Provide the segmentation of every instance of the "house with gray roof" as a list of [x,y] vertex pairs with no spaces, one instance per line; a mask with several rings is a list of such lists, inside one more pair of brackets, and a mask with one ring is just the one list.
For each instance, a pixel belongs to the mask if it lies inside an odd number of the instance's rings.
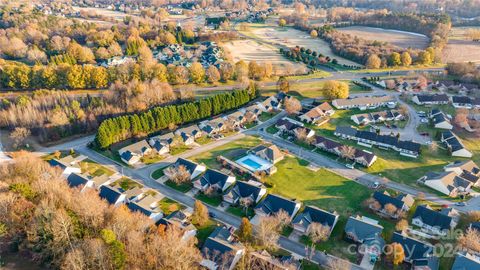
[[470,158],[474,155],[468,150],[467,150],[457,135],[455,135],[452,131],[448,130],[441,133],[441,142],[443,142],[446,146],[451,154],[451,156],[458,157]]
[[[403,213],[407,212],[413,204],[414,200],[412,196],[408,194],[405,195],[403,194],[396,197],[392,196],[386,191],[383,192],[377,191],[373,193],[372,198],[379,204],[380,208],[376,210],[372,205],[368,206],[373,210],[378,212],[383,215],[386,215],[392,218],[397,218]],[[397,209],[394,213],[391,213],[384,207],[389,204],[392,205]]]
[[164,196],[157,192],[151,190],[148,192],[146,192],[134,199],[128,202],[127,206],[130,210],[134,212],[138,212],[143,214],[152,220],[156,222],[162,218],[163,214],[159,205],[160,201]]
[[284,155],[280,149],[275,145],[271,144],[272,145],[259,145],[249,150],[249,152],[259,157],[268,161],[273,164],[275,164],[280,161],[284,159]]
[[177,129],[174,133],[177,136],[183,136],[185,135],[189,137],[193,137],[195,139],[199,138],[203,136],[203,131],[195,124],[189,126]]
[[118,150],[118,152],[120,156],[122,161],[129,165],[133,165],[139,162],[142,157],[152,152],[152,149],[145,139],[140,141],[132,144],[131,144]]
[[290,219],[294,219],[293,218],[299,210],[301,206],[301,203],[273,194],[268,194],[263,201],[260,202],[255,209],[256,215],[261,216],[267,216],[274,215],[281,210],[285,211],[289,215]]
[[396,103],[395,97],[390,95],[383,95],[381,96],[366,96],[350,98],[342,99],[336,99],[332,101],[333,107],[340,109],[344,109],[361,108],[359,109],[375,108],[383,106],[395,107]]
[[346,238],[356,243],[361,244],[363,248],[366,255],[370,255],[371,259],[376,260],[381,256],[382,250],[385,245],[385,242],[381,236],[384,227],[380,225],[377,220],[371,219],[363,216],[350,216],[347,222],[344,230]]
[[71,174],[72,173],[76,173],[80,174],[81,173],[81,169],[78,163],[87,158],[86,157],[86,156],[81,155],[77,157],[74,157],[70,155],[69,155],[59,159],[51,159],[48,161],[49,165],[53,167],[58,168],[62,171],[62,175],[67,176]]
[[206,240],[202,248],[203,259],[200,264],[208,269],[212,270],[223,269],[230,270],[234,269],[239,260],[242,258],[245,253],[245,247],[240,242],[236,241],[233,235],[234,231],[234,228],[228,228],[224,226],[219,226],[214,230]]
[[417,180],[417,182],[429,187],[451,197],[456,197],[459,195],[464,194],[469,192],[473,183],[451,171],[445,171],[443,172],[429,172],[424,176]]
[[162,224],[168,227],[169,226],[174,226],[179,229],[183,231],[183,235],[182,240],[186,240],[191,238],[195,236],[197,232],[196,228],[190,221],[191,212],[184,210],[177,210],[164,217],[157,222],[157,226],[158,225]]
[[417,207],[415,212],[412,218],[412,224],[418,226],[432,234],[439,235],[443,235],[447,234],[449,230],[454,229],[457,224],[456,223],[454,218],[439,211],[432,210],[428,205],[421,205]]
[[[180,158],[178,158],[175,163],[169,166],[172,166],[178,168],[179,166],[183,166],[188,171],[190,175],[190,179],[192,180],[199,176],[201,173],[205,172],[206,168],[205,166],[186,159]],[[166,169],[164,169],[164,174],[166,171]]]
[[[404,261],[410,264],[417,262],[417,265],[422,263],[425,259],[434,257],[438,260],[438,257],[435,257],[434,253],[434,248],[431,244],[418,240],[407,235],[401,232],[394,232],[392,238],[392,242],[400,244],[403,248],[405,257]],[[438,268],[433,269],[439,269]]]
[[295,217],[292,223],[294,229],[299,232],[303,234],[308,234],[310,230],[310,226],[314,223],[322,224],[322,226],[326,226],[330,229],[330,233],[332,232],[338,220],[339,216],[336,212],[332,213],[319,208],[314,206],[306,206],[304,210]]
[[124,192],[121,188],[113,187],[109,185],[104,185],[100,187],[99,196],[110,204],[117,206],[125,203],[127,199],[126,194],[122,193]]
[[456,256],[452,267],[451,270],[476,270],[480,269],[480,257],[477,255],[472,254],[467,252],[458,252]]
[[443,112],[438,109],[435,109],[430,112],[430,118],[434,127],[434,128],[451,130],[453,129],[453,125],[451,124],[450,120]]
[[259,182],[251,180],[247,182],[243,181],[237,181],[233,187],[230,191],[223,196],[223,200],[229,203],[236,205],[240,204],[240,202],[244,201],[248,201],[248,205],[252,206],[258,203],[263,197],[267,191],[265,187]]
[[465,161],[455,161],[445,166],[444,169],[446,171],[453,171],[459,176],[471,182],[473,187],[474,186],[480,186],[480,168],[472,160],[469,160]]
[[72,174],[68,175],[67,180],[68,185],[72,188],[77,188],[81,190],[81,192],[82,192],[89,188],[93,188],[95,187],[95,183],[87,176],[82,174],[76,173],[70,173]]
[[207,169],[203,175],[193,183],[194,187],[200,190],[205,191],[210,188],[223,192],[224,191],[233,184],[236,180],[235,176],[229,175],[219,171],[211,169]]
[[414,96],[413,95],[412,101],[418,105],[431,105],[448,104],[449,102],[449,97],[445,94],[419,94]]

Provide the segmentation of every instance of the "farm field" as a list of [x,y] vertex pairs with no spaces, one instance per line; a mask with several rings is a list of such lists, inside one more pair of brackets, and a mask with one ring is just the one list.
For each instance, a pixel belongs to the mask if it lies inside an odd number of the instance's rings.
[[450,33],[449,40],[447,45],[443,51],[442,59],[444,63],[451,62],[473,62],[480,63],[480,42],[475,42],[468,39],[465,35],[468,30],[475,27],[453,27]]
[[426,36],[421,34],[395,30],[379,28],[359,26],[350,26],[352,27],[338,28],[338,31],[362,38],[368,40],[374,40],[384,42],[388,42],[399,47],[404,48],[408,48],[423,49],[427,47],[430,39]]
[[117,21],[122,21],[125,17],[130,16],[130,17],[134,17],[137,15],[123,13],[118,11],[110,10],[104,8],[88,7],[83,7],[73,6],[73,9],[76,11],[89,13],[98,14],[98,15],[107,17],[115,19]]
[[247,39],[248,40],[239,40],[231,41],[223,43],[223,47],[228,53],[232,58],[234,62],[242,60],[249,62],[254,60],[259,63],[268,61],[281,71],[279,74],[302,74],[306,70],[306,66],[302,63],[297,63],[290,61],[283,57],[275,47],[262,44],[256,41]]
[[302,46],[318,52],[324,55],[337,59],[339,64],[353,65],[358,66],[359,64],[349,60],[340,57],[334,54],[330,48],[328,43],[318,38],[313,38],[307,33],[289,27],[281,28],[270,25],[265,25],[251,24],[245,32],[246,35],[263,40],[264,42],[289,47]]

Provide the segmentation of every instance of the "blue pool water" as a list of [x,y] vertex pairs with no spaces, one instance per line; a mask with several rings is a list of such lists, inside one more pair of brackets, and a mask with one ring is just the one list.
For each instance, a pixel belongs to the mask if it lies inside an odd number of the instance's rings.
[[256,162],[251,159],[247,158],[247,159],[242,160],[242,164],[243,163],[256,170],[260,169],[262,166],[262,165]]

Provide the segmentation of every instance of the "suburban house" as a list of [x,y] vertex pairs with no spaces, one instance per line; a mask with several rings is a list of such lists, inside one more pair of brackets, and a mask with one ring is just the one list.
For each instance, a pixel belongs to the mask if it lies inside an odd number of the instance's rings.
[[419,205],[416,210],[412,218],[412,224],[420,227],[424,230],[430,233],[438,235],[445,235],[451,229],[455,228],[456,224],[454,218],[446,214],[439,211],[432,210],[428,205]]
[[170,132],[165,134],[153,137],[149,139],[149,143],[152,148],[157,151],[157,153],[161,155],[164,154],[169,153],[170,149],[170,145],[174,142],[175,137],[174,133]]
[[177,129],[174,133],[174,135],[179,136],[186,136],[191,137],[195,139],[199,138],[203,136],[203,132],[202,131],[198,126],[194,124],[189,126]]
[[100,187],[100,189],[99,196],[110,204],[117,206],[125,203],[127,198],[122,189],[108,185],[104,185]]
[[467,109],[480,108],[480,98],[471,98],[467,96],[453,96],[451,97],[452,105],[456,108],[465,108]]
[[69,155],[59,159],[52,159],[48,161],[49,165],[53,167],[60,168],[62,171],[62,175],[67,176],[71,174],[72,173],[76,173],[80,174],[81,173],[81,169],[79,165],[79,161],[80,162],[88,157],[82,155],[75,157],[71,156],[73,155]]
[[232,113],[226,116],[226,119],[232,123],[232,127],[237,128],[241,126],[247,119],[244,117],[245,113],[239,110],[237,111]]
[[451,197],[456,197],[461,194],[468,193],[472,186],[471,182],[459,176],[453,171],[445,171],[443,172],[427,172],[427,174],[419,179],[418,182]]
[[261,158],[266,160],[273,164],[275,164],[280,161],[284,159],[284,155],[281,151],[277,146],[272,144],[273,145],[259,145],[249,150],[249,154],[250,153]]
[[[379,204],[380,208],[378,209],[373,205],[369,205],[369,208],[382,214],[396,219],[403,213],[407,212],[414,203],[414,199],[410,194],[404,195],[400,195],[396,197],[391,196],[387,191],[381,192],[377,191],[373,194],[372,198]],[[394,206],[396,210],[391,213],[385,206],[389,204]]]
[[438,109],[433,109],[430,114],[430,116],[432,123],[435,128],[443,129],[447,129],[449,130],[453,129],[453,126],[448,118],[443,112]]
[[[192,180],[194,179],[202,173],[205,172],[206,168],[205,166],[201,165],[198,164],[189,160],[181,158],[178,158],[175,163],[171,165],[177,168],[180,166],[184,166],[186,169],[190,174],[190,179]],[[165,172],[166,168],[164,171]]]
[[433,95],[425,94],[419,94],[413,96],[412,100],[415,104],[420,105],[431,105],[448,104],[449,102],[449,97],[445,94],[431,94]]
[[355,122],[355,124],[360,125],[365,125],[379,123],[383,122],[396,121],[404,120],[404,116],[397,110],[386,110],[384,111],[376,112],[360,114],[356,114],[351,116],[351,120]]
[[202,248],[203,259],[200,264],[204,267],[210,270],[224,269],[233,270],[240,259],[241,259],[245,252],[245,247],[240,242],[236,241],[233,234],[234,232],[234,228],[228,228],[219,226],[214,230],[206,240]]
[[450,152],[452,157],[453,156],[458,157],[471,158],[473,154],[468,150],[464,147],[463,143],[460,140],[453,132],[449,131],[443,131],[441,135],[441,142],[442,142],[446,145]]
[[207,169],[203,175],[193,183],[195,188],[200,190],[205,191],[210,188],[220,191],[224,191],[233,184],[236,180],[235,176],[229,175],[219,171],[211,169]]
[[388,95],[384,95],[382,96],[368,96],[351,98],[343,99],[336,99],[331,102],[333,106],[338,109],[346,109],[359,108],[363,110],[370,108],[377,108],[383,106],[387,106],[390,108],[394,108],[396,105],[396,101],[394,96]]
[[295,230],[303,234],[308,234],[310,230],[311,223],[316,223],[320,224],[324,226],[328,226],[330,230],[330,234],[332,232],[338,220],[339,216],[336,212],[332,213],[316,207],[314,206],[306,206],[304,210],[295,217],[292,223]]
[[297,137],[301,133],[299,132],[303,132],[306,134],[304,134],[306,138],[310,138],[314,136],[316,132],[309,128],[304,127],[303,123],[284,117],[284,118],[278,120],[275,125],[281,132]]
[[249,253],[250,259],[250,263],[251,269],[260,269],[281,270],[291,270],[292,268],[287,265],[278,259],[277,259],[273,257],[265,250],[261,251],[263,252],[256,252],[258,251],[251,252]]
[[221,117],[218,117],[213,119],[204,121],[199,124],[199,126],[203,132],[209,136],[211,136],[220,132],[224,130],[225,128],[225,119]]
[[163,214],[159,206],[159,202],[164,196],[154,191],[144,193],[140,196],[131,201],[126,206],[131,210],[135,212],[139,212],[143,214],[152,220],[156,222],[162,218]]
[[404,252],[404,261],[410,264],[420,266],[418,265],[425,264],[431,268],[421,268],[424,269],[438,269],[439,260],[434,254],[434,248],[431,244],[424,242],[420,241],[400,232],[394,232],[392,238],[392,242],[400,244],[403,248]]
[[223,196],[224,201],[233,204],[239,204],[242,202],[247,205],[252,206],[258,203],[263,197],[267,191],[265,187],[259,182],[251,180],[247,182],[243,181],[237,181],[233,187],[228,193]]
[[285,211],[289,216],[292,219],[299,210],[301,206],[301,203],[273,194],[268,194],[265,199],[258,204],[255,210],[256,215],[263,216],[268,216],[273,215],[277,213],[281,210]]
[[72,188],[79,188],[82,192],[89,188],[94,188],[95,184],[94,181],[93,181],[86,176],[79,173],[71,173],[71,174],[67,176],[67,181],[68,185]]
[[269,112],[275,110],[279,110],[281,107],[281,101],[274,96],[271,96],[262,102],[258,102],[257,104],[260,109],[265,112]]
[[122,161],[129,165],[133,165],[139,162],[141,158],[142,157],[152,152],[152,149],[145,139],[120,149],[118,152],[120,156]]
[[395,136],[389,135],[382,135],[375,132],[368,131],[358,130],[349,126],[337,126],[334,135],[338,136],[344,139],[356,140],[358,144],[363,146],[370,147],[374,145],[384,149],[392,149],[398,152],[402,155],[410,157],[417,158],[420,153],[421,144],[411,141],[404,141]]
[[480,168],[471,160],[467,160],[469,161],[455,161],[449,164],[444,167],[444,170],[449,172],[452,171],[456,173],[459,176],[471,182],[473,187],[474,186],[480,186]]
[[372,260],[376,261],[380,256],[382,252],[385,242],[381,236],[383,230],[383,226],[379,225],[377,220],[371,219],[366,217],[358,216],[350,216],[347,222],[344,230],[346,237],[356,243],[362,244],[365,249],[365,257],[368,253]]
[[[313,143],[316,147],[322,150],[336,155],[341,157],[343,156],[342,149],[347,146],[327,138],[317,135],[314,140]],[[370,152],[363,150],[355,148],[355,152],[350,159],[366,167],[369,167],[376,161],[377,157],[376,155]]]
[[102,174],[102,175],[92,177],[91,179],[89,176],[89,178],[93,183],[93,187],[98,190],[101,186],[109,184],[114,180],[114,177],[112,177],[106,174]]
[[299,118],[300,120],[311,124],[320,125],[328,121],[328,117],[334,114],[334,110],[328,102],[323,102],[323,103],[315,107],[300,115]]
[[452,267],[451,270],[467,270],[480,269],[480,257],[477,255],[472,254],[467,252],[458,252],[456,256]]
[[174,226],[178,228],[184,232],[182,239],[186,240],[196,235],[197,231],[196,227],[190,222],[189,217],[191,216],[191,212],[190,212],[183,210],[177,210],[164,217],[157,222],[157,225],[162,224],[168,227],[169,226]]
[[256,116],[258,116],[263,112],[259,105],[258,104],[255,104],[251,105],[245,108],[245,113],[249,112]]

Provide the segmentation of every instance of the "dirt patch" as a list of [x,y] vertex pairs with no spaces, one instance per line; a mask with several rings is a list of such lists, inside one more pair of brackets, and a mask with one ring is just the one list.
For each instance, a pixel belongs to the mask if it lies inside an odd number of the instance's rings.
[[281,55],[278,50],[273,47],[256,42],[257,41],[246,39],[248,40],[238,40],[226,42],[222,45],[223,47],[232,58],[234,62],[241,60],[248,62],[252,61],[263,62],[269,62],[277,68],[279,74],[303,74],[306,68],[305,64],[299,63],[295,63],[288,60]]
[[249,31],[254,35],[259,38],[268,43],[286,46],[291,48],[297,46],[302,46],[309,49],[316,51],[326,56],[337,59],[340,64],[353,65],[358,66],[358,63],[345,59],[334,54],[330,48],[328,43],[318,38],[312,38],[308,33],[298,30],[291,28],[282,28],[271,26],[266,26],[264,27],[251,27]]
[[429,39],[427,36],[420,34],[408,32],[394,30],[378,28],[358,26],[352,26],[350,27],[340,28],[336,29],[341,32],[345,33],[362,38],[368,40],[374,40],[384,42],[388,42],[396,46],[403,48],[408,48],[423,49],[427,47],[429,43]]
[[480,42],[476,42],[468,39],[465,35],[466,33],[472,27],[454,27],[451,32],[448,43],[446,47],[443,52],[442,58],[443,62],[473,62],[480,63]]

